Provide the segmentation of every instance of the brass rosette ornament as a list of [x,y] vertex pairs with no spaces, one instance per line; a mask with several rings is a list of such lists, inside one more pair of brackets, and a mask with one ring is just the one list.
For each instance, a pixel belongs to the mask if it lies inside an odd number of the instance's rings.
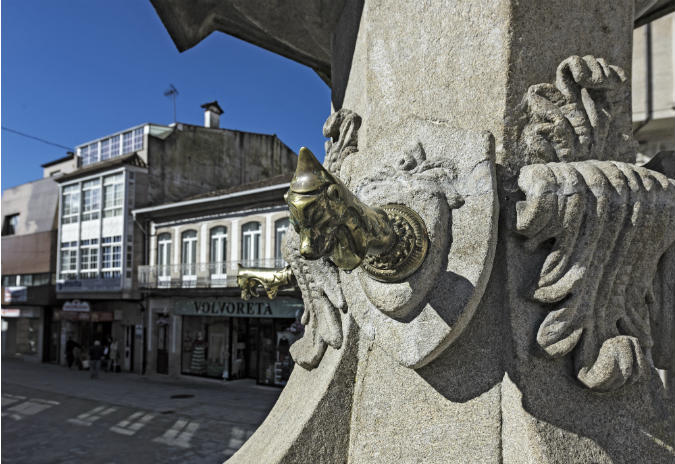
[[290,210],[290,221],[300,237],[300,253],[305,259],[314,260],[326,255],[336,266],[345,271],[351,271],[359,266],[374,279],[383,282],[400,282],[417,271],[423,263],[429,249],[429,240],[425,224],[418,214],[403,204],[388,204],[377,207],[370,207],[359,200],[343,183],[324,168],[311,151],[303,147],[299,153],[297,168],[285,198]]

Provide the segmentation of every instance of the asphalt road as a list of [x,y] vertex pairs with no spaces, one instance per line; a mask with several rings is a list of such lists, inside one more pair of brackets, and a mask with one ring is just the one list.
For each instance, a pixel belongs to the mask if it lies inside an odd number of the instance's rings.
[[221,463],[236,451],[264,419],[280,393],[280,389],[258,386],[250,380],[221,383],[196,383],[158,379],[150,379],[132,374],[102,374],[100,379],[92,380],[86,373],[57,366],[2,360],[2,463],[53,463],[122,464],[149,463]]

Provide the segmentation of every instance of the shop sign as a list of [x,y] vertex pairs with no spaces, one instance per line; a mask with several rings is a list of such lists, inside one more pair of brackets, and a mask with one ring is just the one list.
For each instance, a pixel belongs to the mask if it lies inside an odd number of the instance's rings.
[[100,322],[108,322],[113,321],[113,312],[94,312],[74,311],[70,311],[56,311],[54,314],[54,319],[57,320],[83,321]]
[[76,300],[71,300],[73,301],[68,301],[63,304],[63,311],[87,312],[90,312],[90,306],[88,302],[84,301]]
[[207,316],[244,317],[253,318],[295,318],[299,310],[301,313],[304,307],[301,300],[283,299],[267,300],[269,299],[253,299],[246,301],[239,298],[219,297],[221,298],[205,298],[176,300],[174,313],[180,315]]
[[4,301],[7,303],[14,303],[27,302],[27,287],[23,286],[13,286],[9,287],[4,287]]
[[41,314],[41,310],[38,308],[21,308],[21,317],[26,318],[40,318]]
[[57,281],[56,290],[58,292],[78,291],[116,291],[121,289],[121,277],[117,277],[113,278],[105,278],[76,280],[64,280],[62,279]]
[[1,309],[1,316],[7,318],[16,318],[20,317],[21,313],[21,309]]

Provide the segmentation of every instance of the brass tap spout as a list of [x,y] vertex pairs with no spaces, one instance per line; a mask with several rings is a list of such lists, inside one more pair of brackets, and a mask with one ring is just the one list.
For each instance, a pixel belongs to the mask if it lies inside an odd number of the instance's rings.
[[402,280],[416,271],[424,260],[428,247],[428,236],[422,219],[413,211],[403,205],[391,204],[380,207],[370,207],[359,200],[341,181],[326,170],[309,150],[303,147],[299,152],[297,168],[285,198],[290,210],[290,222],[300,236],[300,253],[305,259],[314,260],[326,255],[340,269],[351,271],[360,265],[377,280],[393,282]]
[[293,286],[295,280],[289,265],[282,269],[277,269],[250,267],[249,268],[239,265],[237,276],[237,283],[241,290],[241,298],[247,300],[253,297],[259,297],[258,287],[262,286],[266,293],[269,299],[275,299],[279,290],[283,287]]

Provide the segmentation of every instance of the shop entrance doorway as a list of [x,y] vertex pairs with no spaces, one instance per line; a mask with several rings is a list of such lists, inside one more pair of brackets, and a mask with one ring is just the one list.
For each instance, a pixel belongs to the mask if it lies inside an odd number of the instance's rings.
[[162,323],[157,326],[157,338],[158,342],[157,353],[157,373],[162,374],[168,374],[168,332],[166,323]]
[[133,355],[134,351],[135,325],[125,325],[124,345],[123,366],[123,370],[131,372],[134,370],[134,359]]
[[[206,316],[184,316],[182,326],[182,353],[181,372],[185,374],[232,380],[236,379],[253,378],[260,384],[283,386],[289,377],[293,367],[289,349],[290,345],[301,336],[301,326],[294,319],[278,318],[218,318]],[[161,344],[161,334],[157,337]]]

